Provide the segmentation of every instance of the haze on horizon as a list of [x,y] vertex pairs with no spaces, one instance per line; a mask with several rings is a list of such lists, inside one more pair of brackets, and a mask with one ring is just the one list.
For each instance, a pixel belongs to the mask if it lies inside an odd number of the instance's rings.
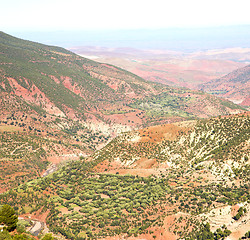
[[[1,9],[0,22],[1,30],[18,37],[47,44],[56,45],[67,47],[87,45],[110,47],[161,48],[167,45],[174,50],[178,50],[178,46],[183,45],[183,49],[191,49],[193,44],[199,48],[206,48],[206,43],[208,48],[233,47],[250,47],[249,43],[250,35],[250,22],[249,13],[250,2],[247,0],[228,1],[224,0],[214,0],[208,1],[192,0],[188,1],[184,0],[169,1],[163,0],[128,0],[124,2],[113,0],[104,1],[100,0],[83,1],[81,0],[22,0],[1,1]],[[188,42],[189,46],[185,47]]]

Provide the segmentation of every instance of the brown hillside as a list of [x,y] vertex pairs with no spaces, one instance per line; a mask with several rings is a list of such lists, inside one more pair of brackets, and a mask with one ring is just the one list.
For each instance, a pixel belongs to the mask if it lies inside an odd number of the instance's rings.
[[207,92],[214,93],[215,95],[229,99],[234,102],[245,106],[249,106],[249,102],[250,82],[250,65],[247,66],[239,69],[238,69],[221,78],[209,82],[205,84],[203,84],[202,89],[206,91]]

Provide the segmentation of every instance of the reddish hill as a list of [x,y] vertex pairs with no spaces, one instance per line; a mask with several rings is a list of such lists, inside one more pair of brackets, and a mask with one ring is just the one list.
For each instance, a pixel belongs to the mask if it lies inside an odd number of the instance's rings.
[[202,85],[201,88],[205,91],[230,100],[238,104],[240,104],[244,106],[250,106],[250,100],[249,102],[250,94],[249,96],[250,90],[250,65],[249,65],[242,68],[236,70],[230,73],[223,77],[213,81],[211,81]]
[[246,99],[245,97],[245,101],[244,99],[243,102],[240,103],[240,105],[245,106],[250,106],[250,97],[249,95]]

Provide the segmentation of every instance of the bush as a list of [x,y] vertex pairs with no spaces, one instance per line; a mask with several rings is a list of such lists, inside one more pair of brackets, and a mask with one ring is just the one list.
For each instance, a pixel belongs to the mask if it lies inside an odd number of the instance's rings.
[[244,209],[242,208],[244,207],[240,207],[237,214],[232,218],[237,221],[238,219],[239,221],[239,218],[243,215],[246,210]]

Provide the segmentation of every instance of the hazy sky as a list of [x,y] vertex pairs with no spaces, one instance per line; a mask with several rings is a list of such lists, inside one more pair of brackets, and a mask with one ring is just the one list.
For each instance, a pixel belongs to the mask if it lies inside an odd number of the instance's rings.
[[58,30],[117,29],[164,28],[173,27],[197,27],[235,25],[250,24],[250,17],[249,13],[250,5],[250,0],[154,0],[75,0],[1,0],[0,30],[8,32],[9,31]]

